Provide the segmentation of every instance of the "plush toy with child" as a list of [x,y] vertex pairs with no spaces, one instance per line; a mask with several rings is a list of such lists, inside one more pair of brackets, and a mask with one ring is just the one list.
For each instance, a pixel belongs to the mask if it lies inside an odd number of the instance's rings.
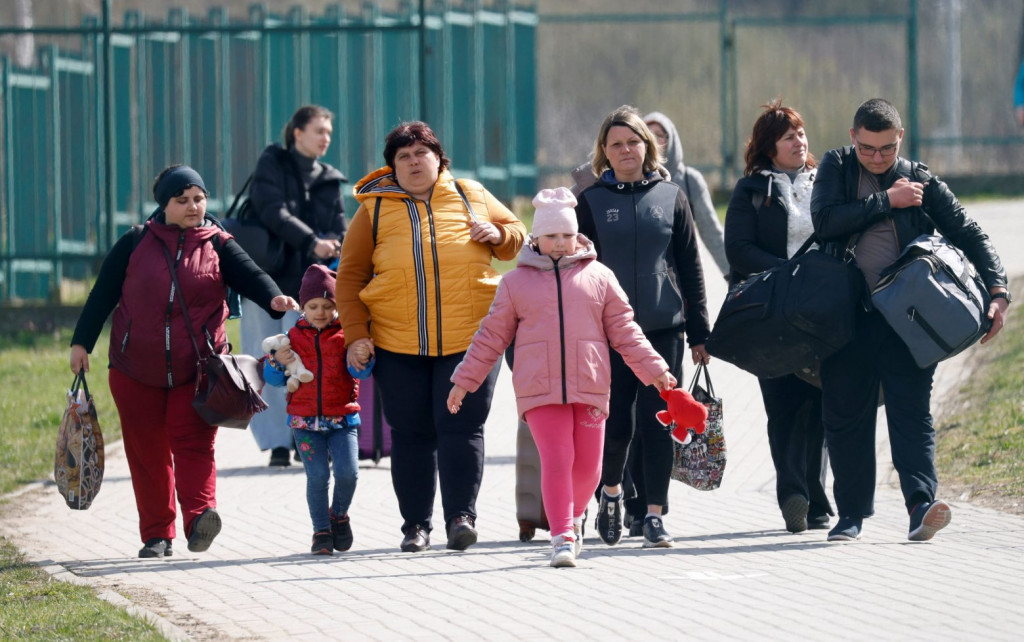
[[[284,372],[287,376],[286,387],[289,392],[295,392],[300,383],[308,383],[314,379],[314,374],[306,368],[298,355],[291,351],[292,358],[285,366]],[[263,340],[262,345],[263,352],[273,357],[279,350],[290,349],[292,343],[286,334],[277,334]]]
[[[288,332],[289,346],[279,345],[265,358],[264,377],[268,385],[283,386],[291,377],[287,373],[297,371],[296,362],[300,360],[318,373],[317,377],[301,383],[287,394],[287,420],[293,434],[307,477],[306,498],[314,531],[311,552],[316,555],[330,555],[335,551],[346,551],[352,546],[353,536],[348,513],[355,491],[358,475],[358,428],[360,424],[357,383],[347,370],[345,341],[335,305],[335,273],[322,265],[314,264],[304,274],[299,295],[303,315]],[[333,462],[334,490],[328,502],[328,492]]]
[[552,536],[551,567],[574,567],[582,549],[581,533],[585,509],[599,481],[605,422],[609,407],[610,381],[609,346],[617,351],[642,382],[664,391],[676,385],[667,363],[657,354],[634,321],[632,307],[611,270],[597,261],[593,243],[578,231],[573,194],[564,188],[542,190],[532,201],[536,209],[531,237],[521,250],[516,268],[503,277],[489,311],[452,378],[454,385],[447,400],[450,412],[457,413],[466,395],[476,390],[514,339],[513,381],[519,415],[528,423],[541,456],[541,493]]

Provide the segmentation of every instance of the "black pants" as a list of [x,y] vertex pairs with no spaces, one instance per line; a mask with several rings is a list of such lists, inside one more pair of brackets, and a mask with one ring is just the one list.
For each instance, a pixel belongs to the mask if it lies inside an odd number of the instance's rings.
[[[609,415],[606,425],[601,484],[607,486],[614,486],[622,483],[631,440],[640,440],[643,444],[637,455],[642,458],[643,475],[642,484],[648,504],[667,505],[669,483],[674,451],[670,431],[655,418],[655,414],[666,407],[656,387],[643,385],[617,352],[612,349],[610,358],[611,370],[610,403]],[[672,374],[680,381],[682,376],[682,357],[685,346],[681,329],[645,333],[653,347],[668,363]]]
[[934,463],[935,436],[930,408],[930,396],[935,366],[924,369],[918,367],[902,340],[894,333],[880,313],[871,311],[859,318],[855,339],[849,344],[822,364],[823,414],[826,441],[834,478],[833,491],[839,515],[851,517],[870,516],[874,511],[873,501],[876,482],[875,435],[879,384],[883,394],[893,461],[908,510],[920,501],[933,501],[937,488],[937,475]]
[[391,469],[393,483],[403,521],[402,532],[417,524],[430,531],[437,481],[439,477],[446,528],[457,516],[466,515],[476,519],[475,504],[482,479],[484,460],[484,424],[488,415],[500,364],[495,367],[477,391],[467,395],[458,414],[452,415],[445,404],[452,385],[449,379],[465,353],[459,353],[442,357],[428,357],[400,354],[377,348],[374,374],[381,396],[384,415],[392,429]]
[[819,389],[794,375],[788,375],[783,377],[759,380],[767,417],[767,430],[770,449],[776,473],[776,490],[779,507],[790,496],[798,494],[809,501],[808,516],[815,517],[833,513],[825,488],[827,459],[822,420],[822,395]]

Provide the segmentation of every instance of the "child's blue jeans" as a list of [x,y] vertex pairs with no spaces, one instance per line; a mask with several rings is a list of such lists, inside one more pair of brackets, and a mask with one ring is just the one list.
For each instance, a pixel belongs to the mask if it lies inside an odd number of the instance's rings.
[[[294,436],[307,477],[307,503],[315,533],[331,530],[331,514],[340,517],[347,514],[353,498],[358,476],[358,427],[346,427],[322,431],[294,429]],[[332,500],[328,506],[328,492],[332,461],[335,483]]]

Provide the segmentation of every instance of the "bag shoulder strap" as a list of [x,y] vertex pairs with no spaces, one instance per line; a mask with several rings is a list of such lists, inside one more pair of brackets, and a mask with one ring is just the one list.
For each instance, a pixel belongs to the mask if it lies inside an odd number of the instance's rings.
[[241,188],[236,194],[230,207],[226,210],[223,219],[231,218],[235,211],[242,197],[248,189],[253,179],[254,173],[251,173]]
[[203,356],[199,348],[194,331],[191,324],[191,320],[176,273],[174,261],[168,248],[162,243],[160,244],[166,259],[175,293],[175,297],[178,299],[184,315],[184,322],[198,359],[203,359]]
[[457,178],[454,182],[457,190],[468,211],[470,217],[475,224],[478,220],[472,207],[466,196],[464,191],[458,179]]

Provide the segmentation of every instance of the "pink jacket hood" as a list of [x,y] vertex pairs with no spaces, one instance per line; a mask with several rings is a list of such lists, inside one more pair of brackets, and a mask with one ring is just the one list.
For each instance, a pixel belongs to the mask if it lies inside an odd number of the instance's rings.
[[482,322],[464,358],[450,380],[471,392],[475,391],[514,338],[513,383],[520,418],[532,408],[553,404],[582,403],[593,406],[607,415],[610,386],[609,346],[618,351],[640,380],[647,386],[669,367],[651,346],[636,323],[626,297],[610,269],[597,261],[593,243],[580,234],[578,252],[554,262],[547,256],[539,255],[529,242],[520,251],[518,266],[502,279],[489,312]]

